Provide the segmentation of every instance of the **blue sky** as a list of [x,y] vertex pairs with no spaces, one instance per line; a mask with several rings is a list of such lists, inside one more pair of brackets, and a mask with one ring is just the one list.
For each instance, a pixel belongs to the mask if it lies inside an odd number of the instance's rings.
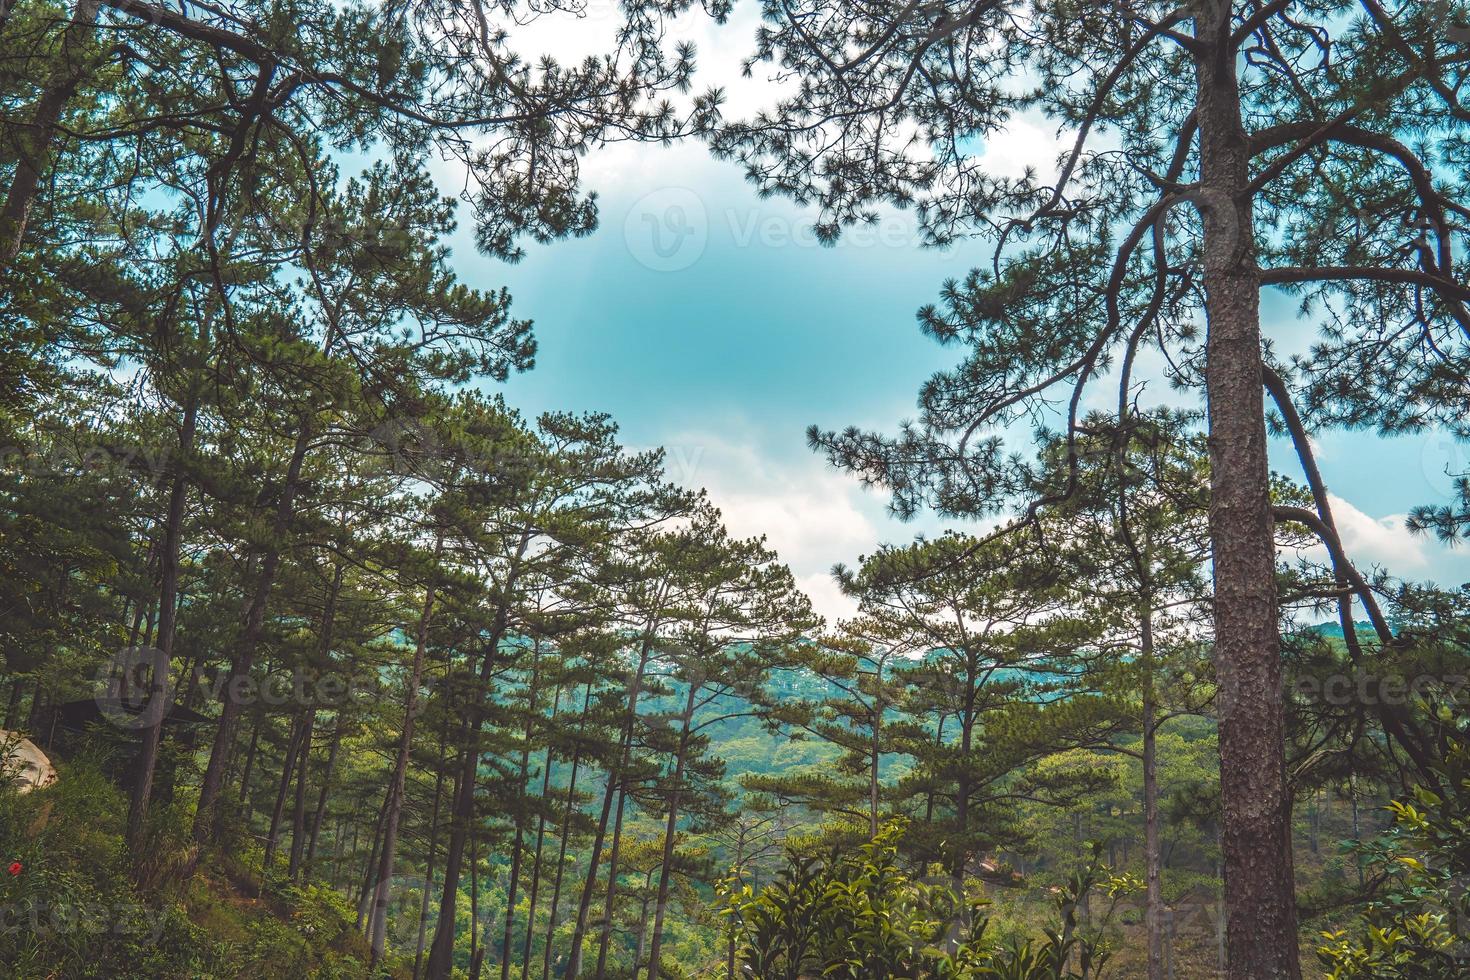
[[[713,161],[699,145],[664,147],[623,145],[592,155],[585,167],[586,184],[600,195],[601,227],[589,238],[530,248],[523,262],[511,267],[476,253],[468,227],[454,241],[454,266],[469,285],[510,287],[517,315],[534,318],[540,350],[536,368],[503,386],[509,403],[529,413],[550,409],[609,411],[620,423],[628,445],[668,447],[672,476],[687,484],[708,487],[736,534],[767,534],[823,612],[833,617],[849,608],[826,574],[834,562],[852,562],[878,542],[941,529],[932,518],[904,524],[885,516],[884,499],[829,468],[805,447],[804,428],[855,425],[888,431],[913,413],[918,387],[930,373],[959,357],[920,335],[914,311],[934,299],[945,277],[964,275],[978,253],[963,247],[942,251],[919,248],[911,219],[898,213],[828,249],[810,236],[811,215],[782,200],[761,200],[734,164]],[[1409,507],[1448,498],[1447,468],[1470,469],[1467,449],[1436,433],[1390,440],[1359,432],[1326,432],[1314,439],[1347,547],[1363,565],[1381,565],[1397,576],[1456,584],[1470,579],[1470,550],[1453,551],[1402,530]],[[981,154],[991,169],[1016,174],[1028,163],[1051,170],[1059,140],[1043,121],[1023,119]],[[724,28],[695,24],[705,81],[731,78],[754,24],[739,20]],[[1303,337],[1291,300],[1267,297],[1264,326],[1276,337]],[[1273,465],[1296,476],[1288,444],[1273,444]],[[733,102],[760,99],[759,78]],[[549,43],[573,51],[578,39],[561,37]]]

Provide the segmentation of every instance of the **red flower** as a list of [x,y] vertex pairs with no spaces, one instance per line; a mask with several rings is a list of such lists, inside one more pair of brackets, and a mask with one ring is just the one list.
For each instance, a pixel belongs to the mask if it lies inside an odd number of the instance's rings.
[[22,872],[23,868],[22,863],[15,861],[10,864],[7,870],[11,876],[17,876]]

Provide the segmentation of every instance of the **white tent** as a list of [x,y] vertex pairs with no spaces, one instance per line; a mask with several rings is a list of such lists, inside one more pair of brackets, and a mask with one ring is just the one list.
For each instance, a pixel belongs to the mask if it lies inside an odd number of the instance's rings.
[[34,743],[16,733],[0,729],[0,777],[16,785],[19,793],[26,793],[36,788],[49,785],[56,780],[57,774],[49,759]]

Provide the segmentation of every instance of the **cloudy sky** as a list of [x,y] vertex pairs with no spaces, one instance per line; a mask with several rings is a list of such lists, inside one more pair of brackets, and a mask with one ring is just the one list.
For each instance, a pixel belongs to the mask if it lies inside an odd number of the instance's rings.
[[[943,528],[931,518],[903,524],[885,515],[885,501],[806,450],[803,433],[809,423],[832,429],[850,424],[887,431],[914,414],[916,392],[926,376],[956,358],[919,334],[914,315],[947,277],[964,275],[979,254],[961,247],[939,252],[918,247],[911,222],[896,214],[828,249],[814,243],[810,215],[780,200],[760,200],[734,164],[714,162],[700,146],[617,146],[586,160],[585,182],[600,195],[601,228],[589,238],[529,249],[526,260],[511,267],[476,254],[468,227],[455,240],[454,265],[471,286],[511,288],[517,314],[534,318],[540,347],[537,368],[503,386],[509,402],[529,414],[552,408],[608,411],[620,422],[627,445],[667,447],[672,476],[688,485],[707,487],[735,534],[766,534],[826,616],[841,616],[850,609],[829,578],[834,562],[852,562],[877,544]],[[1466,449],[1437,434],[1386,441],[1363,433],[1327,432],[1315,439],[1347,548],[1362,565],[1379,565],[1401,577],[1455,584],[1470,580],[1470,550],[1452,551],[1403,530],[1404,515],[1412,505],[1448,499],[1449,471],[1470,469]],[[699,45],[699,87],[728,84],[733,114],[770,96],[767,80],[739,81],[738,64],[753,37],[755,6],[746,2],[724,28],[690,17],[684,32]],[[1028,164],[1053,173],[1060,140],[1043,119],[1020,119],[1006,137],[978,150],[992,172],[1019,174]],[[611,23],[606,0],[596,0],[580,30],[536,37],[523,50],[545,48],[565,59],[599,47]],[[1267,298],[1265,328],[1278,339],[1305,336],[1290,300]],[[1297,477],[1288,444],[1272,444],[1276,468]]]

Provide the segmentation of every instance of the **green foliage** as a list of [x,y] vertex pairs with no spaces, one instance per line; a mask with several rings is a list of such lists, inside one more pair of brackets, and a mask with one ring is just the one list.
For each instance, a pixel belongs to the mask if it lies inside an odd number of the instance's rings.
[[[1078,873],[1057,899],[1061,925],[1044,931],[1044,939],[1003,945],[988,938],[984,901],[973,894],[957,895],[947,878],[935,884],[906,870],[898,863],[898,850],[908,822],[898,819],[885,822],[877,835],[850,855],[834,851],[822,858],[791,853],[775,880],[757,891],[734,876],[721,887],[722,908],[742,966],[755,980],[787,980],[816,975],[844,980],[884,977],[965,978],[996,977],[1014,980],[1060,980],[1080,976],[1101,977],[1111,952],[1100,933],[1080,930],[1076,911],[1080,901],[1099,884],[1114,900],[1137,887],[1134,879],[1114,877],[1095,864]],[[1069,971],[1074,956],[1080,973]]]
[[1448,794],[1443,797],[1417,786],[1411,800],[1394,801],[1389,807],[1395,819],[1392,829],[1378,839],[1363,846],[1364,856],[1379,864],[1388,879],[1381,893],[1370,903],[1354,928],[1325,932],[1317,952],[1330,980],[1447,980],[1464,977],[1470,965],[1470,886],[1470,750],[1463,743],[1452,746],[1444,761],[1443,782]]
[[300,977],[365,980],[367,973],[359,954],[361,942],[353,929],[353,909],[339,893],[320,885],[287,888],[263,901],[244,899],[209,869],[185,885],[137,886],[123,839],[126,800],[95,764],[82,760],[66,765],[56,785],[24,795],[0,788],[0,963],[11,980],[63,977],[79,980],[295,980]]

